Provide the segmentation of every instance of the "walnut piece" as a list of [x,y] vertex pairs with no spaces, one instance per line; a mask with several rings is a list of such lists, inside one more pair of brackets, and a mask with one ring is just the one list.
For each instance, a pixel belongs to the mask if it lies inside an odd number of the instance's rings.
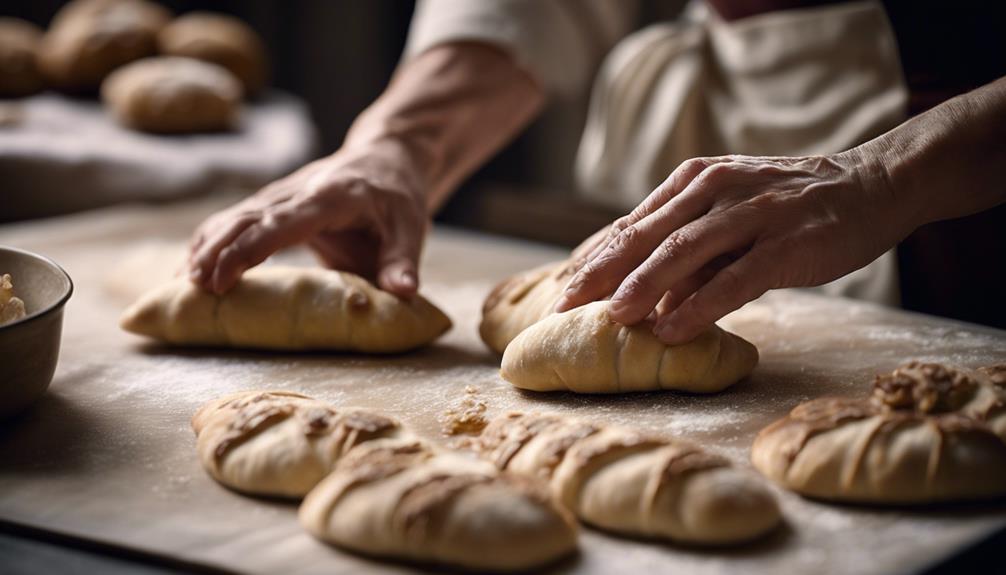
[[12,279],[9,274],[3,274],[0,278],[0,325],[11,323],[25,317],[26,313],[24,302],[15,295]]
[[979,384],[973,378],[962,372],[940,364],[916,362],[912,361],[898,368],[892,374],[877,376],[874,383],[874,400],[887,409],[912,410],[924,413],[939,413],[956,411],[973,398]]

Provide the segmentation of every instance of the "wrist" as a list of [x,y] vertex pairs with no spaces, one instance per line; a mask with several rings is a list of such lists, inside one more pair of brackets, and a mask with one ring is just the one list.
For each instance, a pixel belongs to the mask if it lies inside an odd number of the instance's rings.
[[897,233],[899,241],[916,229],[929,221],[926,211],[927,202],[917,196],[917,191],[910,179],[910,173],[905,168],[905,160],[891,149],[892,143],[881,137],[837,155],[843,158],[852,171],[865,195],[864,201],[875,208],[880,213],[885,214],[885,226],[892,226]]

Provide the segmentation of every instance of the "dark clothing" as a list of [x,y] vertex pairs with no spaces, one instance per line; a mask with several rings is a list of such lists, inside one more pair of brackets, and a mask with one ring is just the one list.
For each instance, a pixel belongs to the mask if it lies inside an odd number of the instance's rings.
[[[907,238],[898,248],[902,302],[906,309],[1006,328],[1006,209],[1006,205],[976,215],[925,225]],[[989,83],[1006,75],[1006,21],[989,8],[999,3],[968,0],[953,2],[929,0],[888,0],[883,2],[896,36],[909,93],[909,114],[918,114],[950,98]],[[724,19],[732,20],[770,11],[835,3],[835,0],[706,0]]]

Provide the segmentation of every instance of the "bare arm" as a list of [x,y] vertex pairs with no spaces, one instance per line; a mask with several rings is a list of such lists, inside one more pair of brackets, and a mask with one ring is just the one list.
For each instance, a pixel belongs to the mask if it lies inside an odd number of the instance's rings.
[[429,218],[461,181],[526,126],[540,109],[545,96],[539,86],[502,51],[481,43],[451,43],[431,49],[402,65],[383,94],[355,120],[340,150],[269,185],[251,197],[205,220],[194,234],[190,251],[190,277],[195,283],[220,294],[233,287],[242,273],[278,250],[299,243],[307,243],[327,266],[357,273],[375,280],[384,289],[407,297],[418,289],[418,261]]
[[1006,78],[949,101],[871,141],[841,154],[794,158],[730,156],[685,161],[630,214],[616,221],[608,233],[587,249],[583,265],[557,307],[560,312],[612,293],[611,316],[618,321],[630,325],[650,316],[655,319],[654,332],[666,343],[686,342],[721,317],[773,288],[820,285],[866,265],[923,224],[985,210],[1006,201]]

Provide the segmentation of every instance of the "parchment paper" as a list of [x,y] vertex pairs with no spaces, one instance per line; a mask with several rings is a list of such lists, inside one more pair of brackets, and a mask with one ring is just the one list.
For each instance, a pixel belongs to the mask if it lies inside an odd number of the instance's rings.
[[[823,394],[857,394],[868,386],[873,376],[911,358],[948,361],[968,367],[1006,360],[1006,333],[842,300],[785,292],[771,294],[736,313],[725,323],[759,345],[763,359],[752,378],[717,396],[692,396],[667,393],[609,397],[534,394],[515,391],[497,376],[498,362],[478,341],[475,328],[482,299],[495,281],[512,273],[564,255],[559,250],[447,229],[436,229],[426,249],[423,291],[451,315],[456,327],[431,349],[391,358],[315,354],[309,355],[171,350],[150,345],[117,329],[116,316],[136,291],[169,275],[190,228],[223,200],[216,199],[167,207],[122,207],[34,224],[0,227],[0,243],[39,251],[67,267],[78,288],[67,310],[61,361],[50,393],[31,412],[0,426],[0,520],[119,545],[199,564],[248,573],[356,573],[365,568],[387,572],[412,572],[415,568],[362,558],[316,543],[296,525],[294,504],[243,497],[214,484],[199,468],[188,418],[202,401],[240,389],[284,387],[340,404],[381,409],[431,438],[438,438],[438,415],[461,399],[465,386],[475,386],[493,415],[510,409],[551,410],[690,437],[746,466],[750,443],[757,430],[799,402]],[[788,525],[768,539],[732,550],[707,550],[621,539],[584,528],[580,555],[555,567],[555,571],[582,573],[882,573],[910,571],[928,565],[1006,525],[1006,510],[1002,504],[956,506],[924,511],[889,510],[826,505],[779,491]],[[306,264],[312,260],[302,252],[282,257]]]

